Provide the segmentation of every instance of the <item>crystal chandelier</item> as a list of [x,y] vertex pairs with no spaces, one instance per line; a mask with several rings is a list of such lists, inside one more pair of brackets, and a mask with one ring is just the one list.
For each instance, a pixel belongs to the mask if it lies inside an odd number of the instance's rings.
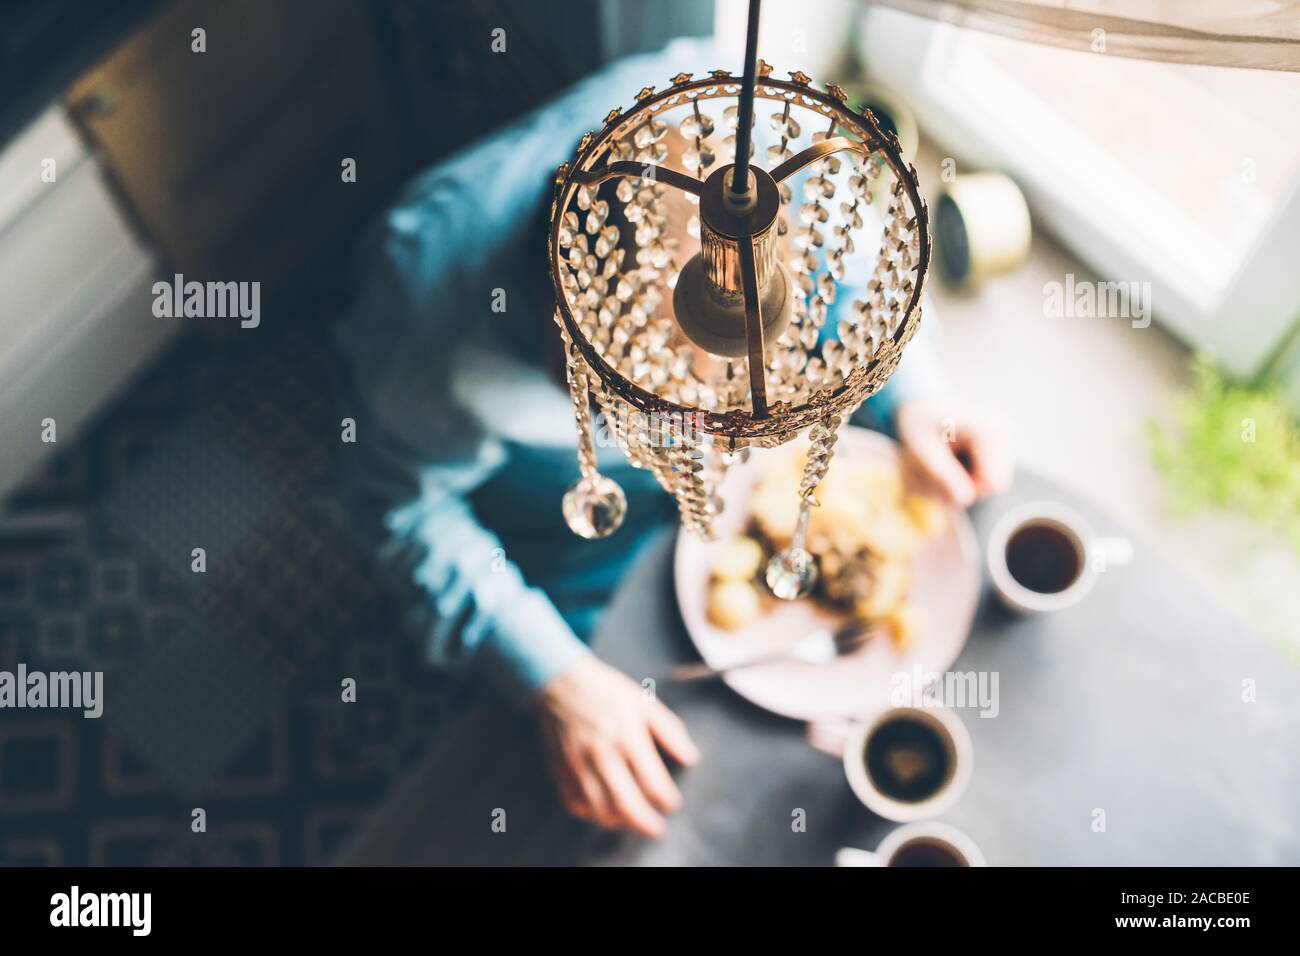
[[[577,427],[581,477],[563,498],[565,520],[577,535],[600,538],[620,526],[627,504],[620,486],[597,470],[591,404],[594,397],[603,429],[633,466],[647,469],[676,501],[684,528],[708,538],[723,504],[717,492],[729,466],[747,456],[750,447],[777,447],[810,430],[811,446],[802,475],[799,517],[792,541],[768,566],[767,583],[778,597],[793,598],[809,591],[816,578],[815,561],[803,546],[815,490],[826,473],[841,422],[889,379],[917,326],[930,249],[927,216],[914,169],[904,163],[897,139],[868,111],[854,112],[837,85],[818,91],[801,71],[779,80],[756,55],[759,0],[751,0],[743,78],[718,69],[698,79],[682,72],[661,93],[645,86],[630,109],[610,111],[601,130],[583,135],[575,157],[557,170],[548,249]],[[769,124],[766,169],[752,162],[755,115]],[[827,324],[828,309],[842,292],[857,296],[831,336]],[[875,252],[874,272],[848,276],[857,248]],[[878,237],[866,237],[867,223],[884,220]]]

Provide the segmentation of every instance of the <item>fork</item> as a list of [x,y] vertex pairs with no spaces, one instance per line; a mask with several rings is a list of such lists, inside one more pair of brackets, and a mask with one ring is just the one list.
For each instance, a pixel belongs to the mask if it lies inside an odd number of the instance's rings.
[[811,664],[824,664],[857,651],[880,632],[880,627],[857,620],[852,620],[834,630],[823,628],[801,637],[782,650],[758,656],[716,669],[703,661],[678,665],[669,672],[668,681],[683,682],[721,677],[736,671],[778,662],[799,662]]

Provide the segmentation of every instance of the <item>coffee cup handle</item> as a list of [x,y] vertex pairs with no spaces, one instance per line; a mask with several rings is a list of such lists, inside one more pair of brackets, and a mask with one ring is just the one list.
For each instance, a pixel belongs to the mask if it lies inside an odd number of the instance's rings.
[[806,729],[806,739],[813,748],[837,759],[842,758],[847,744],[851,724],[846,721],[834,721],[829,720],[809,722]]
[[1133,550],[1131,541],[1124,537],[1094,537],[1087,544],[1087,558],[1090,568],[1095,572],[1105,572],[1108,568],[1126,567],[1133,560]]
[[885,867],[885,862],[878,853],[850,847],[845,847],[836,852],[834,862],[835,867]]

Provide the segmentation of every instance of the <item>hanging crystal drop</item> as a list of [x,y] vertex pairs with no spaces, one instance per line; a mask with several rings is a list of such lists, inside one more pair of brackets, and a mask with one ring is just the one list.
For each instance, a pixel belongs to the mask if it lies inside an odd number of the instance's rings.
[[624,492],[616,482],[598,473],[580,478],[563,496],[563,511],[566,522],[573,532],[586,539],[603,538],[617,529],[625,518],[627,504]]
[[562,511],[567,524],[574,533],[584,538],[593,539],[607,536],[620,526],[626,514],[626,497],[620,486],[597,471],[591,428],[588,381],[585,370],[568,334],[564,332],[567,372],[578,435],[578,455],[581,477],[562,497]]
[[696,111],[686,117],[680,124],[680,130],[683,136],[690,139],[704,138],[710,136],[714,130],[714,125],[712,119],[699,111],[696,105]]
[[765,578],[769,588],[776,597],[785,600],[792,600],[807,595],[816,584],[819,575],[816,560],[806,549],[806,539],[811,507],[816,504],[815,492],[827,473],[842,420],[839,416],[831,415],[815,424],[810,431],[811,444],[800,486],[801,498],[799,516],[789,546],[771,559],[766,569]]
[[772,593],[781,600],[794,600],[805,596],[811,592],[819,577],[816,559],[805,547],[811,502],[806,496],[801,502],[797,524],[789,545],[769,561],[765,573],[765,580]]

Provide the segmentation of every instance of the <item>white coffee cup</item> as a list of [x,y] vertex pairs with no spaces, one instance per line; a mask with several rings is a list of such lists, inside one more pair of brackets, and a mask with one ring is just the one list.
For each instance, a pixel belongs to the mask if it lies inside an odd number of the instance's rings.
[[[953,711],[939,706],[889,707],[868,720],[840,725],[814,724],[809,726],[808,739],[816,747],[841,758],[850,787],[866,808],[879,816],[896,822],[905,823],[939,816],[955,805],[968,787],[973,769],[973,747],[968,730]],[[913,720],[932,730],[945,751],[946,771],[941,783],[931,794],[918,801],[904,801],[884,792],[872,778],[867,761],[867,744],[874,734],[888,723],[898,720]]]
[[[1003,604],[1016,613],[1039,613],[1066,609],[1079,601],[1092,589],[1096,579],[1095,562],[1090,560],[1090,544],[1093,534],[1085,519],[1068,506],[1048,501],[1034,501],[1013,507],[998,519],[988,540],[986,557],[993,588]],[[1064,586],[1048,591],[1033,590],[1014,576],[1008,562],[1008,547],[1017,534],[1033,528],[1055,533],[1057,541],[1073,553],[1069,560],[1074,561],[1074,574]]]
[[[983,867],[988,866],[982,853],[971,838],[951,825],[935,821],[927,821],[900,826],[889,833],[874,852],[853,848],[843,848],[836,853],[835,862],[836,867],[881,867],[919,865],[945,865],[963,867]],[[922,855],[932,862],[920,862]]]

